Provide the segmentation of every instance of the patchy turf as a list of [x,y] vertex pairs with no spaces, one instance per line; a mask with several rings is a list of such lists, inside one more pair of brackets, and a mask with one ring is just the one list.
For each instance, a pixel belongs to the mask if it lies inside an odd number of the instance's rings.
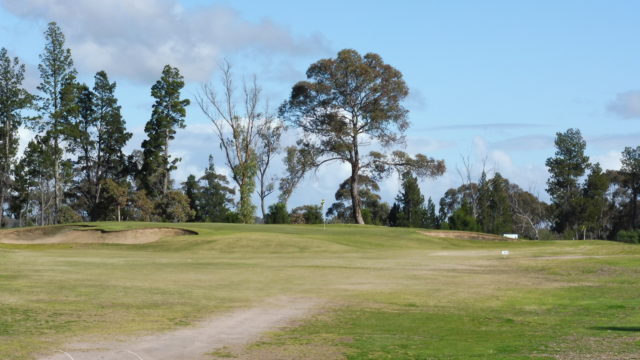
[[[267,336],[253,346],[210,349],[209,358],[274,359],[300,358],[341,359],[631,359],[639,353],[640,246],[598,241],[505,241],[452,239],[421,234],[412,229],[397,229],[368,226],[303,226],[208,224],[97,223],[95,228],[106,231],[164,227],[185,228],[199,235],[170,237],[146,244],[63,243],[53,244],[0,244],[0,359],[33,359],[65,346],[72,340],[85,342],[141,336],[193,326],[205,318],[261,304],[266,299],[281,296],[314,298],[331,305],[330,309],[285,330]],[[501,256],[501,250],[509,250],[509,256]]]

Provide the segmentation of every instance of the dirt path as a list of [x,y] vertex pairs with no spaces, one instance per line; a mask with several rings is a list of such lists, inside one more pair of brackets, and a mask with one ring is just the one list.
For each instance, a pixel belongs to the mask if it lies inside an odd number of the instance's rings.
[[68,345],[49,356],[39,358],[39,360],[146,360],[170,360],[181,359],[190,360],[211,359],[211,356],[206,354],[223,347],[247,345],[258,340],[260,336],[266,332],[276,330],[288,325],[295,321],[309,315],[320,307],[320,302],[314,299],[289,297],[272,299],[257,307],[238,310],[206,320],[195,326],[161,334],[146,336],[122,342],[89,343]]

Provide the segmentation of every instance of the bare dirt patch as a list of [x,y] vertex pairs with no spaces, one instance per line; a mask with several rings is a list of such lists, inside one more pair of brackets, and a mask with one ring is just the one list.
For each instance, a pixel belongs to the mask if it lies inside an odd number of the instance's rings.
[[429,236],[433,237],[454,239],[475,240],[493,240],[508,241],[512,239],[501,236],[493,234],[479,233],[475,232],[459,231],[447,230],[449,231],[420,231],[420,233]]
[[640,355],[637,350],[637,344],[640,340],[640,336],[628,336],[614,337],[610,336],[604,337],[591,337],[579,338],[572,336],[567,339],[574,347],[577,343],[580,350],[575,350],[567,352],[563,352],[554,356],[558,360],[640,360]]
[[0,232],[0,243],[13,244],[45,244],[68,243],[105,243],[128,244],[141,244],[153,242],[161,239],[167,237],[187,235],[194,235],[194,232],[182,229],[172,228],[152,228],[116,231],[104,231],[96,229],[84,229],[80,227],[64,226],[56,226],[52,227],[33,228],[9,230]]
[[242,309],[208,319],[195,326],[160,334],[146,336],[130,340],[99,343],[88,343],[68,345],[49,356],[38,358],[42,360],[93,360],[97,359],[104,360],[143,359],[148,360],[173,360],[178,359],[201,360],[210,359],[216,355],[216,351],[224,353],[226,348],[239,348],[255,342],[264,334],[284,327],[311,314],[321,304],[317,299],[282,297],[267,301],[260,305],[252,308]]

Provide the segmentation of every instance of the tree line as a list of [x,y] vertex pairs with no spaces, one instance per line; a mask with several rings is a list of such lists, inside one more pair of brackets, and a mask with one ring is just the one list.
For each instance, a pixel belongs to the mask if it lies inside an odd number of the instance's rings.
[[[166,65],[150,92],[154,100],[141,147],[126,155],[122,150],[131,138],[115,94],[116,85],[103,70],[96,73],[92,85],[79,83],[70,50],[66,47],[64,34],[54,21],[44,33],[45,45],[40,57],[38,94],[31,94],[24,88],[25,66],[2,47],[0,53],[0,222],[4,226],[46,225],[71,222],[104,220],[241,222],[304,223],[334,222],[480,231],[498,234],[516,232],[531,239],[559,236],[574,238],[606,238],[637,242],[640,147],[624,149],[621,170],[604,172],[584,154],[586,145],[577,129],[556,135],[556,155],[547,160],[550,176],[547,189],[552,201],[548,205],[495,172],[491,177],[485,171],[476,182],[469,177],[460,187],[448,190],[437,204],[430,198],[425,202],[417,182],[421,179],[438,177],[446,171],[445,162],[420,154],[411,155],[401,151],[409,125],[407,110],[402,104],[409,92],[401,73],[372,52],[364,55],[349,49],[340,51],[335,58],[321,59],[308,68],[305,79],[293,85],[289,98],[276,108],[271,109],[256,78],[238,81],[229,62],[220,65],[219,79],[202,85],[193,102],[211,122],[230,177],[217,172],[212,157],[202,176],[189,175],[184,183],[176,184],[172,175],[181,159],[171,157],[170,145],[178,130],[185,127],[185,118],[192,101],[181,96],[185,82],[178,68]],[[352,171],[335,192],[335,200],[323,215],[324,206],[306,205],[287,211],[288,199],[307,174],[335,161],[347,164]],[[403,183],[393,205],[381,201],[378,182],[396,173]],[[31,128],[36,134],[18,158],[19,128]],[[281,144],[283,133],[292,130],[300,134],[296,143],[286,147]],[[286,173],[275,175],[271,166],[282,158]],[[277,202],[266,208],[267,197],[279,193]],[[251,199],[255,193],[261,201],[258,207]]]
[[[255,192],[260,199],[261,219],[267,219],[266,198],[279,190],[279,203],[284,210],[291,194],[307,173],[329,162],[340,161],[351,165],[353,175],[349,179],[353,222],[364,224],[358,182],[362,176],[382,178],[399,169],[409,169],[423,177],[436,176],[444,172],[444,163],[419,154],[414,157],[393,148],[403,144],[403,135],[408,127],[407,110],[400,104],[409,92],[400,72],[384,62],[377,54],[361,55],[352,50],[342,50],[335,59],[322,59],[309,67],[307,81],[301,81],[293,87],[290,99],[277,109],[270,109],[255,78],[237,83],[230,63],[220,66],[220,81],[203,84],[194,101],[212,124],[230,174],[229,178],[217,172],[212,158],[202,177],[190,176],[180,185],[171,177],[181,159],[171,156],[170,145],[178,130],[185,127],[186,112],[192,102],[181,95],[185,82],[178,69],[167,64],[150,92],[154,100],[149,119],[144,128],[146,139],[129,155],[122,150],[131,138],[115,94],[116,86],[104,71],[98,71],[90,85],[79,82],[70,49],[66,47],[64,34],[56,22],[50,22],[44,34],[45,46],[40,56],[38,93],[32,95],[24,88],[25,66],[3,48],[0,53],[0,162],[0,225],[7,226],[41,225],[100,220],[254,222],[257,207],[251,200]],[[287,221],[311,222],[323,217],[309,214],[312,205],[287,213]],[[301,129],[304,135],[296,145],[282,148],[281,136],[291,126]],[[23,126],[37,133],[18,158],[19,130]],[[282,152],[288,173],[278,177],[269,170]],[[379,151],[363,151],[377,146]]]
[[[512,183],[498,172],[491,177],[483,170],[478,181],[472,181],[470,173],[459,187],[449,189],[439,201],[439,211],[431,198],[425,200],[418,185],[418,179],[409,171],[401,175],[401,188],[392,205],[380,201],[378,184],[368,178],[361,179],[361,190],[367,222],[381,225],[473,231],[498,234],[515,233],[529,239],[608,239],[634,243],[640,243],[638,200],[640,189],[640,147],[627,147],[621,152],[621,169],[603,171],[599,163],[592,163],[586,153],[586,142],[578,129],[569,129],[564,132],[557,132],[555,140],[555,154],[545,161],[550,174],[546,189],[550,197],[550,203],[546,203],[533,194]],[[334,221],[348,222],[350,209],[344,202],[347,183],[343,183],[335,196],[336,202],[329,208],[327,215],[332,216]]]

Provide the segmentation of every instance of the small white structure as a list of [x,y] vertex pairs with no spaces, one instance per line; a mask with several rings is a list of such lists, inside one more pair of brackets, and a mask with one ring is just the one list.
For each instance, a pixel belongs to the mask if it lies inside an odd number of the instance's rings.
[[504,237],[512,239],[516,239],[516,241],[519,237],[518,234],[503,234],[503,238]]
[[502,250],[501,253],[503,256],[509,255],[509,251],[507,250]]

